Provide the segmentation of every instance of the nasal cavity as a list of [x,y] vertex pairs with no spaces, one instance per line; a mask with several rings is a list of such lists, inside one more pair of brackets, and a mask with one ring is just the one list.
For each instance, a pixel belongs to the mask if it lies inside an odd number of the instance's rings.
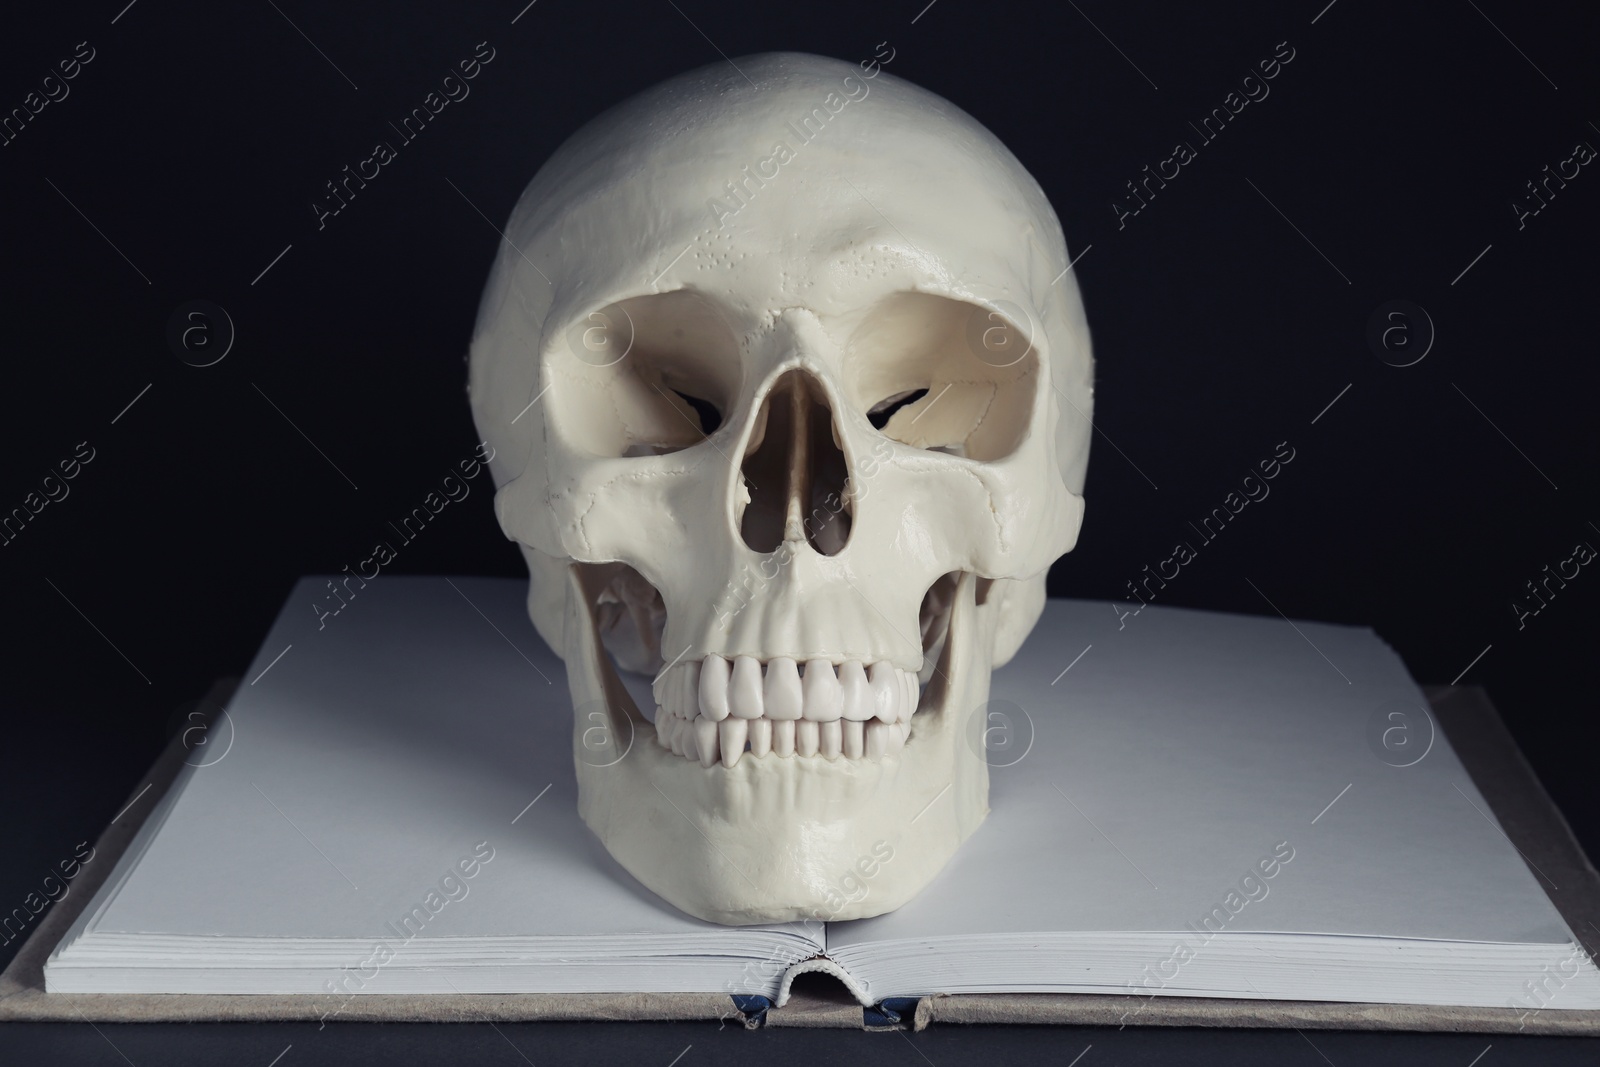
[[820,383],[805,371],[795,370],[782,375],[764,399],[740,470],[749,499],[740,522],[745,543],[756,552],[772,552],[785,542],[805,542],[822,555],[834,555],[846,546],[852,521],[847,461],[838,443],[837,425]]

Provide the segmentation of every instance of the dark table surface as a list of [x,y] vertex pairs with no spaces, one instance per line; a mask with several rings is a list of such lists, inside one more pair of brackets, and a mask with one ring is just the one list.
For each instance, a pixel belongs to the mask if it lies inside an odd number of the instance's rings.
[[467,1063],[489,1065],[622,1063],[686,1067],[867,1062],[880,1065],[1043,1063],[1081,1067],[1144,1064],[1302,1065],[1444,1067],[1592,1064],[1600,1062],[1600,1042],[1581,1038],[1340,1032],[1173,1030],[1060,1027],[936,1027],[921,1033],[820,1030],[745,1030],[701,1023],[342,1024],[319,1030],[315,1023],[229,1024],[31,1024],[11,1024],[0,1030],[0,1062],[14,1064],[248,1065],[286,1067],[314,1064]]

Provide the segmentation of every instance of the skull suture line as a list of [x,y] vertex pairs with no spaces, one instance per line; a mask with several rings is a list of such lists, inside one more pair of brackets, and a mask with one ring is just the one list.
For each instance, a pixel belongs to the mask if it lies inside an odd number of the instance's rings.
[[[988,775],[972,720],[987,699],[990,670],[1013,655],[1042,610],[1046,569],[1077,540],[1090,426],[1092,364],[1087,327],[1059,225],[1041,189],[992,133],[949,103],[898,78],[811,55],[769,54],[703,68],[662,84],[588,124],[541,169],[515,208],[484,296],[471,352],[470,393],[476,424],[496,449],[497,517],[528,561],[532,621],[568,664],[581,814],[614,857],[646,886],[687,913],[725,924],[866,917],[899,907],[929,882],[987,813]],[[640,713],[615,668],[655,673],[655,726]],[[850,900],[835,889],[864,860],[875,869],[868,893]]]

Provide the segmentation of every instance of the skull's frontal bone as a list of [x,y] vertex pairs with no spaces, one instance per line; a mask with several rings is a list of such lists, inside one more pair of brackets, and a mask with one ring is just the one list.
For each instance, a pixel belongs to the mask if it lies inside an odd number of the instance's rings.
[[[890,75],[816,57],[779,53],[724,64],[683,75],[600,117],[562,146],[521,197],[486,291],[470,358],[473,415],[496,450],[497,514],[530,566],[529,610],[538,629],[568,662],[581,813],[612,854],[644,884],[688,913],[726,923],[862,917],[899,907],[932,878],[986,814],[987,770],[973,716],[987,698],[990,669],[1012,655],[1038,616],[1048,564],[1073,545],[1080,522],[1092,392],[1088,335],[1059,227],[1039,187],[990,133],[946,102]],[[619,671],[649,673],[654,707],[638,708]],[[875,872],[865,891],[840,895],[838,884],[865,859]]]

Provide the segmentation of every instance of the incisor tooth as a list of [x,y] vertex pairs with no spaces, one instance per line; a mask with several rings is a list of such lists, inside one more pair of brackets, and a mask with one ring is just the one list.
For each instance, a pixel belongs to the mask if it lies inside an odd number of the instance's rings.
[[683,744],[683,755],[691,761],[699,759],[699,755],[696,730],[692,721],[685,721],[682,728]]
[[795,731],[795,745],[797,754],[801,756],[816,756],[820,746],[820,723],[810,720],[801,720],[794,723]]
[[703,716],[696,718],[693,724],[697,750],[702,766],[708,768],[718,760],[719,748],[718,723]]
[[838,671],[841,688],[841,717],[847,720],[864,721],[873,717],[874,711],[873,693],[865,671],[861,663],[853,660],[843,663]]
[[729,714],[728,692],[730,667],[727,660],[718,655],[707,655],[700,667],[698,685],[698,706],[701,713],[714,720],[725,720]]
[[765,716],[776,721],[795,720],[801,718],[803,707],[803,695],[796,660],[785,657],[775,657],[768,661],[764,688]]
[[817,724],[819,729],[819,751],[821,755],[830,760],[839,758],[842,751],[842,723],[839,720]]
[[874,713],[877,719],[887,724],[897,721],[901,702],[901,683],[896,669],[887,662],[882,661],[872,664],[870,682],[874,700]]
[[842,732],[842,752],[845,757],[851,759],[859,759],[863,755],[864,747],[864,722],[846,719],[841,722]]
[[916,712],[920,697],[920,687],[918,675],[914,672],[905,672],[906,694],[899,718],[900,723],[907,723]]
[[722,720],[718,725],[721,757],[725,767],[731,767],[736,764],[744,752],[750,726],[749,721],[732,717]]
[[791,720],[783,720],[779,721],[765,720],[771,722],[772,730],[772,752],[781,757],[793,756],[795,751],[796,729],[796,723]]
[[879,760],[889,751],[891,743],[890,735],[893,728],[888,724],[877,720],[866,724],[864,753],[866,758],[870,760]]
[[763,718],[749,721],[748,725],[750,752],[753,757],[763,757],[770,753],[772,746],[772,721]]
[[671,732],[671,749],[675,755],[681,756],[685,754],[686,735],[689,731],[688,724],[680,718],[674,716],[670,718],[669,728]]
[[822,659],[814,659],[807,662],[802,685],[803,693],[803,717],[808,720],[819,722],[837,721],[841,713],[842,688],[830,661]]
[[671,746],[671,735],[670,731],[672,719],[664,709],[657,707],[654,721],[657,739],[662,746],[670,750]]
[[733,661],[727,696],[730,713],[743,719],[756,719],[762,716],[763,708],[761,667],[758,661],[749,656],[739,656]]

